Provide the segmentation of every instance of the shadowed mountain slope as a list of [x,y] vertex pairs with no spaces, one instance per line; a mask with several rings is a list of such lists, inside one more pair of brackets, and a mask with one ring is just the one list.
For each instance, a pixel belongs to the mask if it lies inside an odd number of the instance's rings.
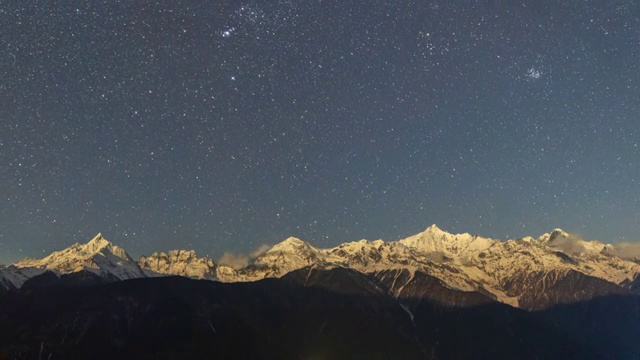
[[223,283],[175,277],[135,279],[106,284],[67,286],[53,283],[48,286],[29,286],[0,296],[0,354],[12,359],[54,358],[75,359],[149,358],[158,359],[317,359],[441,359],[460,358],[477,359],[632,358],[640,355],[640,347],[636,340],[640,335],[638,298],[634,296],[605,297],[537,312],[527,312],[495,301],[480,293],[466,293],[451,289],[437,279],[421,273],[413,273],[413,281],[397,297],[381,284],[390,277],[368,275],[349,269],[303,268],[276,279],[268,279],[251,283]]

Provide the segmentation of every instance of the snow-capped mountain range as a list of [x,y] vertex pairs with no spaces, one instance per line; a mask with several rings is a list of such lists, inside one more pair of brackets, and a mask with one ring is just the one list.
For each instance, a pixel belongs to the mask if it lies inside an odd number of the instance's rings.
[[478,292],[489,298],[517,307],[532,309],[543,307],[549,304],[594,297],[603,294],[623,292],[633,288],[640,273],[640,265],[634,260],[618,257],[613,246],[595,241],[583,241],[558,228],[537,238],[527,237],[522,239],[503,241],[467,234],[450,234],[433,225],[420,233],[399,241],[365,240],[346,243],[327,249],[317,248],[306,242],[293,237],[285,240],[252,259],[248,265],[240,268],[216,264],[210,259],[199,257],[193,251],[179,250],[142,257],[136,262],[121,248],[110,243],[99,234],[87,244],[77,244],[39,260],[26,259],[0,270],[0,284],[9,290],[21,287],[27,280],[49,270],[59,276],[85,270],[112,281],[154,276],[175,275],[228,282],[254,281],[270,277],[280,277],[292,271],[306,267],[323,268],[345,267],[367,274],[381,281],[389,276],[396,276],[386,289],[397,297],[407,296],[406,290],[417,272],[437,278],[446,287],[464,292]]

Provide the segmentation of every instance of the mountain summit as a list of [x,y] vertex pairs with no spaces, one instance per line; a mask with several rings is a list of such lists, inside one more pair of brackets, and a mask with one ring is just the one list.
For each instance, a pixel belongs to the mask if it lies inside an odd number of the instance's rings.
[[605,244],[595,241],[584,241],[560,229],[555,230],[536,239],[529,237],[522,239],[502,241],[469,234],[451,234],[433,225],[422,232],[404,239],[387,242],[380,240],[373,241],[363,240],[347,243],[328,249],[317,248],[297,238],[286,239],[255,259],[253,263],[242,269],[218,268],[218,279],[225,282],[254,281],[269,277],[279,277],[294,270],[310,266],[318,268],[347,267],[377,277],[395,276],[391,290],[398,296],[409,290],[417,272],[436,278],[449,288],[464,292],[478,292],[489,298],[514,306],[529,309],[543,308],[556,303],[569,302],[624,290],[640,273],[640,267],[637,263],[616,257],[613,251],[605,251]]
[[226,282],[245,282],[283,276],[296,270],[309,267],[315,269],[347,268],[362,273],[383,284],[397,297],[406,297],[423,288],[422,283],[436,281],[450,290],[482,297],[525,309],[540,309],[555,304],[582,300],[613,293],[637,291],[640,277],[640,265],[633,261],[616,256],[615,246],[595,241],[586,241],[559,228],[537,238],[527,237],[522,239],[502,241],[469,234],[451,234],[433,225],[420,233],[397,241],[363,240],[345,243],[332,248],[317,248],[300,239],[291,237],[246,260],[240,267],[217,265],[210,259],[198,257],[193,251],[177,250],[142,257],[135,263],[123,248],[112,244],[99,234],[86,244],[76,244],[38,260],[27,259],[0,270],[0,289],[9,290],[21,287],[24,282],[49,270],[58,275],[88,272],[108,281],[113,281],[153,276],[175,275]]
[[[31,271],[36,272],[50,271],[59,276],[61,275],[86,271],[110,280],[123,280],[127,279],[145,277],[145,274],[125,250],[111,243],[99,233],[85,245],[77,243],[65,249],[53,253],[43,259],[25,259],[14,264],[13,268],[19,272]],[[17,288],[23,284],[14,284]]]
[[471,235],[467,233],[454,235],[444,231],[439,228],[434,224],[428,228],[423,232],[399,241],[406,246],[425,253],[431,253],[436,252],[451,256],[459,256],[468,250],[483,250],[494,244],[495,240],[488,239]]

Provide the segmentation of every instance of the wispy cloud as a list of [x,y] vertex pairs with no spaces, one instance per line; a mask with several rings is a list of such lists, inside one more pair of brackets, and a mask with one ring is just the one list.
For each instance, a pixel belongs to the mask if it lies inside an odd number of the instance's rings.
[[580,234],[574,233],[568,233],[568,237],[562,236],[557,236],[549,241],[546,246],[548,246],[559,249],[566,253],[571,254],[577,254],[585,251],[586,250],[583,244],[584,240]]
[[225,252],[222,257],[218,261],[218,265],[228,266],[233,268],[237,270],[244,268],[253,263],[256,258],[263,254],[271,248],[271,246],[266,244],[260,245],[248,255],[240,253]]

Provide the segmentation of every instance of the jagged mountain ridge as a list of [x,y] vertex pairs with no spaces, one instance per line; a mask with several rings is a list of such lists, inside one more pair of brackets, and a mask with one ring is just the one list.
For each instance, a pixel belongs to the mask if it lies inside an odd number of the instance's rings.
[[19,288],[29,279],[47,272],[52,272],[58,276],[83,271],[91,272],[103,278],[110,279],[114,281],[145,277],[147,276],[143,271],[124,249],[112,244],[99,233],[85,245],[77,243],[65,249],[53,253],[41,259],[24,259],[0,271],[0,281],[12,285],[7,287]]
[[39,260],[24,260],[0,271],[0,285],[4,284],[5,290],[19,288],[26,280],[47,270],[62,274],[85,270],[113,280],[166,275],[175,275],[228,282],[256,281],[264,278],[279,277],[298,269],[310,266],[326,269],[337,267],[350,268],[374,277],[391,272],[404,274],[385,289],[399,297],[416,285],[416,271],[439,280],[443,285],[456,291],[477,293],[490,299],[526,309],[543,308],[552,304],[576,301],[637,288],[637,280],[640,269],[639,264],[615,256],[608,245],[598,242],[573,239],[567,232],[557,229],[536,239],[529,237],[516,240],[501,241],[468,234],[450,234],[433,225],[420,233],[399,241],[367,240],[345,243],[333,248],[322,249],[296,238],[288,238],[253,259],[248,266],[238,269],[223,265],[216,265],[211,259],[198,257],[193,251],[177,250],[142,257],[136,262],[122,249],[108,242],[99,234],[86,245],[77,244]]
[[252,265],[238,270],[218,266],[218,278],[225,282],[252,281],[267,277],[277,277],[299,268],[312,265],[327,268],[338,266],[351,268],[364,273],[374,274],[383,271],[405,269],[411,274],[419,271],[436,278],[452,289],[467,292],[479,292],[490,298],[518,307],[533,309],[545,307],[551,304],[589,299],[595,296],[619,292],[640,273],[640,266],[635,262],[622,259],[606,251],[608,245],[598,242],[572,239],[569,234],[559,229],[535,238],[501,241],[468,234],[450,234],[433,225],[421,233],[402,240],[389,242],[363,240],[344,244],[328,249],[318,249],[296,238],[289,238],[255,259]]
[[194,250],[172,250],[167,253],[162,252],[160,253],[154,252],[151,256],[147,257],[143,256],[139,258],[137,262],[140,267],[146,271],[147,275],[154,276],[159,274],[166,275],[176,275],[201,279],[216,279],[215,263],[211,259],[198,257]]

